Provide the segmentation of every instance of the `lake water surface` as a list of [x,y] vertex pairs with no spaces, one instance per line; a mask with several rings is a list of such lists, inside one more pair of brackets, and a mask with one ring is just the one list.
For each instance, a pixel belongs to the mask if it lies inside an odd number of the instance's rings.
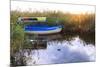
[[[69,63],[84,62],[91,62],[95,61],[95,56],[96,58],[95,53],[96,53],[95,50],[95,45],[91,37],[89,40],[88,36],[84,38],[84,36],[80,37],[79,35],[75,35],[77,36],[65,37],[65,39],[57,40],[58,39],[51,40],[53,39],[45,41],[44,44],[40,44],[42,43],[32,45],[31,47],[33,47],[32,49],[28,49],[28,48],[23,49],[16,53],[15,57],[15,61],[17,65],[32,65],[47,64],[52,64],[65,63]],[[53,37],[55,38],[54,35]]]

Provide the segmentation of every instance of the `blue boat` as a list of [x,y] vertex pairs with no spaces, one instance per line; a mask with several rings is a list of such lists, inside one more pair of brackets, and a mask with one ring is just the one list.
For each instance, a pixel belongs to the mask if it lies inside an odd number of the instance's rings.
[[[36,17],[31,17],[31,21],[29,17],[27,19],[26,17],[24,18],[20,17],[22,18],[19,18],[21,21],[22,24],[22,21],[26,23],[27,21],[28,23],[32,22],[32,24],[28,24],[24,26],[24,31],[25,33],[36,34],[49,34],[58,33],[62,31],[62,25],[56,24],[48,25],[47,21],[46,23],[45,20],[46,22],[46,17],[38,17],[40,18]],[[41,20],[41,18],[42,18],[42,19]],[[35,19],[35,20],[34,21],[34,19]],[[37,19],[37,20],[36,21],[36,19]],[[36,23],[35,24],[35,22],[36,22]],[[42,23],[41,24],[41,22],[42,22]],[[44,22],[44,23],[43,24],[43,22]]]
[[61,32],[62,28],[62,26],[60,25],[50,26],[42,24],[38,24],[34,25],[29,25],[25,26],[24,30],[25,32],[25,33],[38,34],[49,34]]

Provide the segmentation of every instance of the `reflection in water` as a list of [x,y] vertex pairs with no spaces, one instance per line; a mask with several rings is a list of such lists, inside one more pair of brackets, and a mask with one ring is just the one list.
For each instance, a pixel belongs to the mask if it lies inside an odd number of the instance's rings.
[[[81,40],[79,36],[74,36],[76,37],[73,37],[69,40],[60,40],[62,41],[56,40],[51,40],[46,42],[48,43],[45,43],[46,47],[41,49],[40,50],[38,46],[38,49],[34,49],[28,50],[30,49],[24,49],[16,54],[16,60],[18,60],[19,57],[23,58],[23,61],[24,65],[28,65],[41,64],[47,64],[62,63],[69,63],[78,62],[82,62],[95,61],[95,48],[94,44],[90,43],[87,44],[85,41]],[[17,62],[17,66],[18,65],[18,61],[15,62]],[[19,54],[20,52],[21,54],[21,55]]]
[[80,39],[83,39],[81,40],[85,41],[85,43],[90,44],[90,43],[94,45],[95,45],[95,34],[81,34],[79,35]]

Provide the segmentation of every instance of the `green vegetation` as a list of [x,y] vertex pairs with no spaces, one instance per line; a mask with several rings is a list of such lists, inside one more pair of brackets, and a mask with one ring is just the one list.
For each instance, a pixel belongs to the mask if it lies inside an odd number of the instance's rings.
[[20,50],[20,47],[23,43],[24,36],[24,32],[21,26],[19,25],[12,25],[11,28],[11,52],[13,53],[17,51],[19,48]]

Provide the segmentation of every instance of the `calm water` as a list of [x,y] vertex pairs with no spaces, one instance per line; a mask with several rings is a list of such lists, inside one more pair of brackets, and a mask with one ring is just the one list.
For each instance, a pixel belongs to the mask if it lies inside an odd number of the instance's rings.
[[[31,65],[46,64],[51,64],[66,63],[81,62],[90,62],[95,61],[95,45],[92,39],[93,38],[90,38],[87,36],[88,37],[84,36],[82,36],[82,37],[78,35],[74,36],[70,35],[72,36],[62,36],[55,35],[55,38],[53,35],[52,37],[50,36],[46,39],[44,40],[48,40],[40,43],[37,43],[39,44],[34,43],[32,39],[31,39],[29,40],[33,42],[31,44],[28,44],[27,50],[26,47],[22,49],[18,52],[15,55],[15,61],[16,65]],[[30,50],[30,46],[28,45],[31,45],[32,48]],[[32,36],[30,37],[32,38]],[[59,38],[57,38],[58,36]],[[60,38],[61,36],[62,38]],[[85,37],[87,38],[83,38]]]

